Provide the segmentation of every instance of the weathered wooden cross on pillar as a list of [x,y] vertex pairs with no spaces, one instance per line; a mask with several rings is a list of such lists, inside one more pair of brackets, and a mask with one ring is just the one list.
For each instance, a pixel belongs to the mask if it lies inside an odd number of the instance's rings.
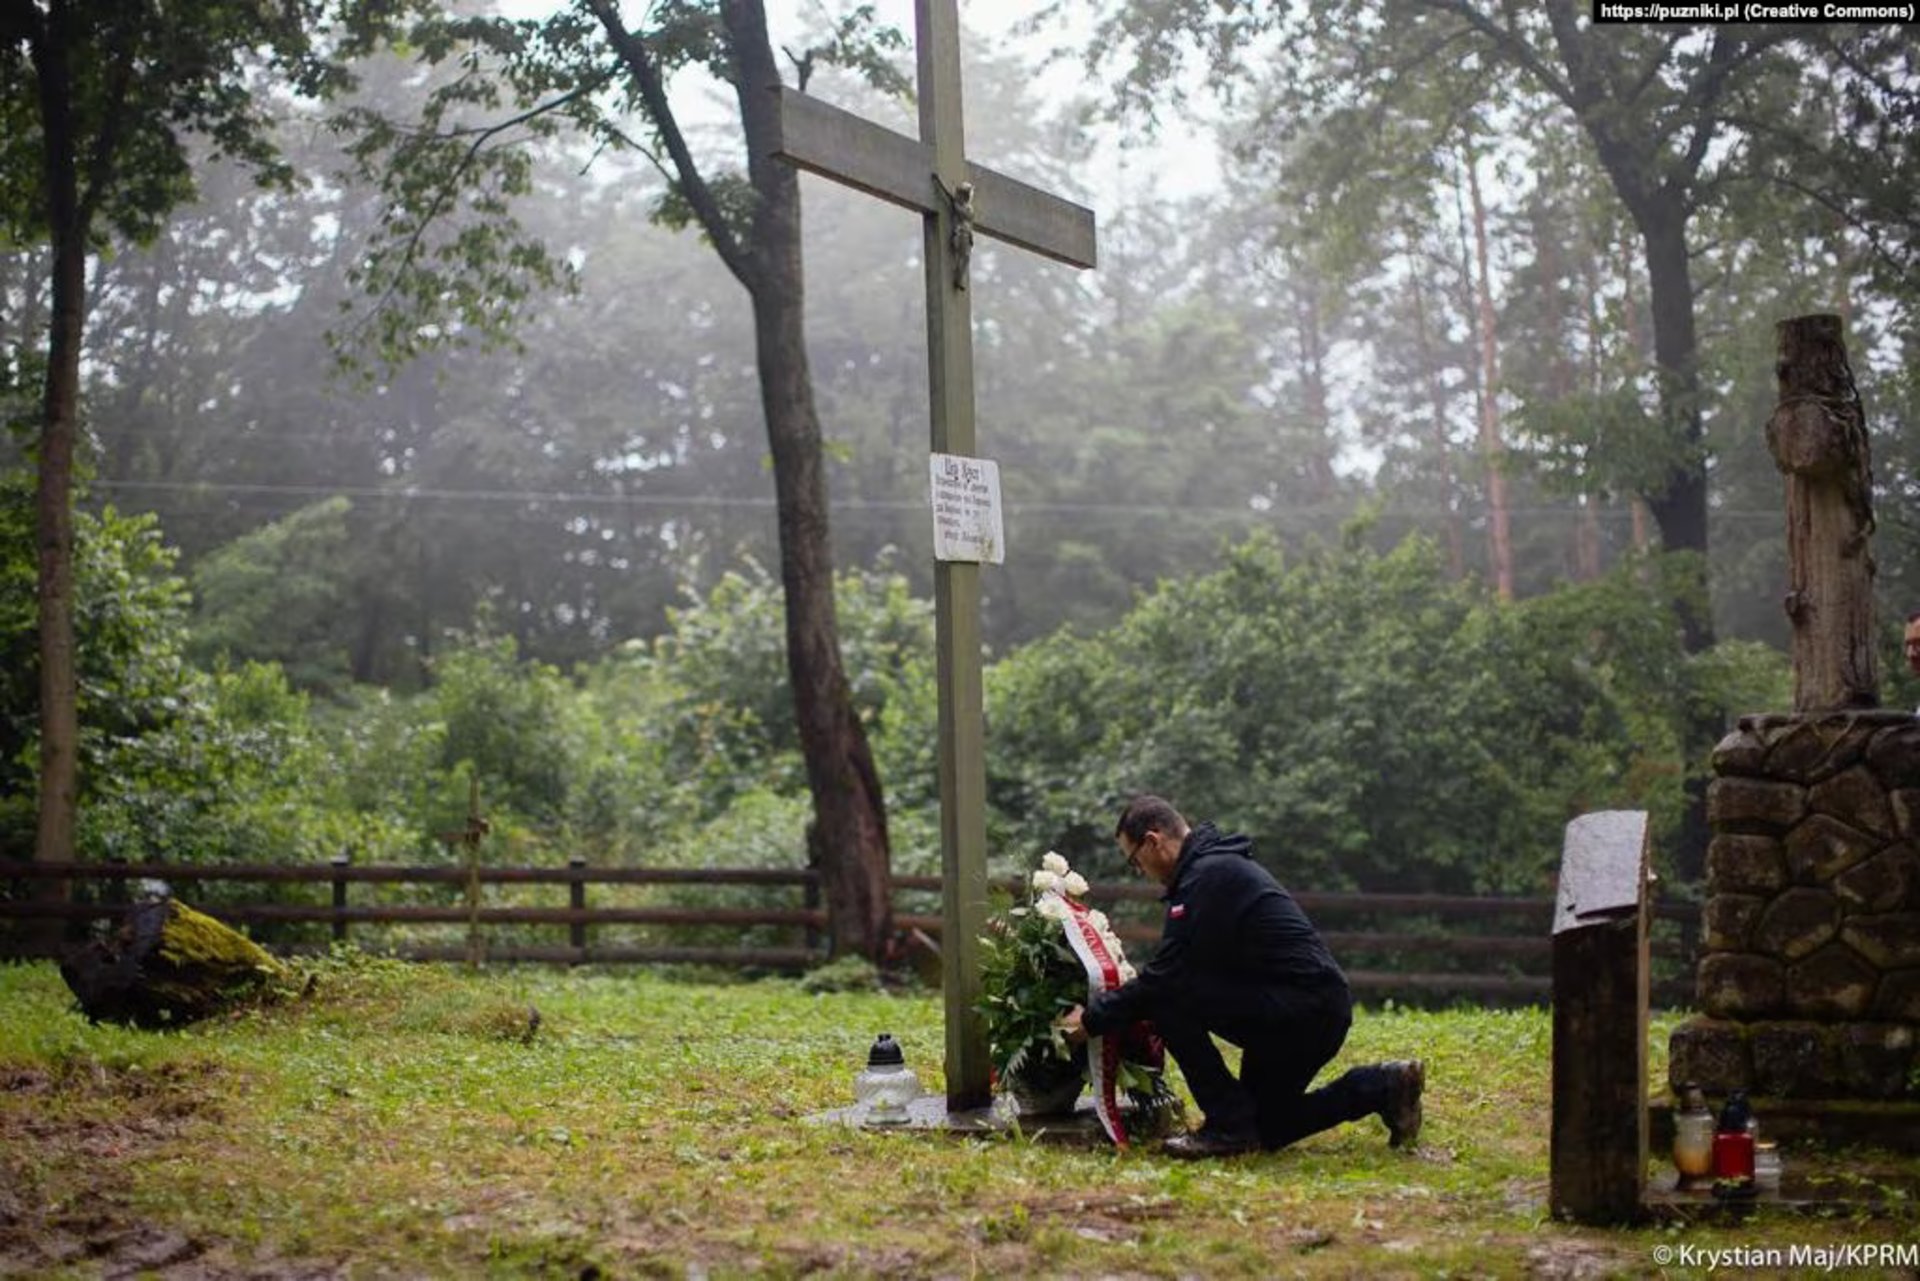
[[1875,568],[1869,541],[1874,528],[1870,448],[1862,404],[1848,361],[1840,315],[1818,314],[1782,320],[1777,326],[1779,401],[1766,426],[1766,442],[1785,479],[1790,586],[1784,602],[1791,623],[1795,713],[1879,706],[1873,587]]
[[[975,451],[971,316],[967,260],[974,233],[986,234],[1084,269],[1096,262],[1093,212],[969,162],[965,159],[956,0],[915,0],[920,137],[916,141],[784,87],[780,89],[780,129],[775,154],[795,165],[916,211],[923,217],[932,451],[969,456]],[[944,884],[942,942],[946,1040],[945,1075],[949,1110],[964,1111],[990,1103],[989,1063],[983,1026],[974,1008],[980,995],[979,939],[986,917],[984,726],[979,619],[979,564],[938,559],[935,578],[940,720],[939,780]]]

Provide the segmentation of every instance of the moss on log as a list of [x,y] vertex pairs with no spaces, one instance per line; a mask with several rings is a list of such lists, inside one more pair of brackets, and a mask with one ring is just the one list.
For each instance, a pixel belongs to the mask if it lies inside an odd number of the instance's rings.
[[70,954],[61,964],[61,973],[88,1019],[148,1027],[175,1026],[203,1019],[239,1003],[268,995],[292,982],[291,972],[283,963],[248,938],[211,917],[170,898],[136,905],[110,939],[92,942]]

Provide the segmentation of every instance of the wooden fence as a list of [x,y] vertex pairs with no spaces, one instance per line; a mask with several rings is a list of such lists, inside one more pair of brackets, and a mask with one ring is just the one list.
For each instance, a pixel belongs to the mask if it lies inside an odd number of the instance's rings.
[[[824,960],[827,922],[816,873],[803,869],[683,869],[589,866],[581,859],[556,867],[356,865],[342,858],[325,865],[0,862],[0,894],[11,881],[15,893],[0,899],[0,922],[64,921],[69,937],[126,913],[132,881],[163,880],[184,900],[286,952],[353,940],[354,926],[457,927],[458,943],[394,936],[375,945],[409,959],[578,964],[679,963],[794,971]],[[1552,898],[1296,892],[1359,994],[1369,998],[1546,1001],[1550,990]],[[1665,900],[1655,906],[1656,1003],[1684,1003],[1690,994],[1698,905]],[[589,886],[756,887],[771,900],[744,907],[589,903]],[[1158,936],[1157,887],[1139,882],[1093,884],[1088,899],[1109,909],[1121,938],[1144,951]],[[649,936],[696,928],[791,933],[790,945],[692,946],[596,941],[595,934],[619,927],[648,927]],[[938,877],[895,876],[897,928],[939,939]],[[325,887],[317,902],[229,901],[191,889],[209,884]],[[566,906],[489,901],[485,890],[564,885]],[[353,886],[422,886],[440,902],[354,902]],[[58,949],[6,940],[0,931],[0,956],[48,956]],[[51,881],[82,889],[63,900],[36,898],[27,887]],[[565,943],[495,937],[503,925],[521,935],[552,932]]]

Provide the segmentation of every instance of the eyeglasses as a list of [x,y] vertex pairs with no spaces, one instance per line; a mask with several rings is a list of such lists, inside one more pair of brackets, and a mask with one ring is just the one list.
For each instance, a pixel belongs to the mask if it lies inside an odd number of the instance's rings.
[[1126,852],[1127,864],[1129,870],[1136,874],[1144,874],[1144,869],[1139,860],[1149,838],[1158,834],[1153,832],[1148,832]]

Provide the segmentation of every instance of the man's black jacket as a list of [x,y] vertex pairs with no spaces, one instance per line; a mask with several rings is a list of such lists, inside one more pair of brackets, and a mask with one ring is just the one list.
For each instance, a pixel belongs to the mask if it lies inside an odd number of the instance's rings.
[[1290,894],[1253,858],[1248,837],[1221,834],[1211,822],[1191,829],[1181,848],[1171,884],[1162,899],[1166,906],[1162,938],[1151,960],[1130,983],[1091,998],[1083,1020],[1090,1034],[1105,1034],[1152,1016],[1155,1006],[1210,985],[1321,988],[1345,985],[1345,978],[1313,926]]

